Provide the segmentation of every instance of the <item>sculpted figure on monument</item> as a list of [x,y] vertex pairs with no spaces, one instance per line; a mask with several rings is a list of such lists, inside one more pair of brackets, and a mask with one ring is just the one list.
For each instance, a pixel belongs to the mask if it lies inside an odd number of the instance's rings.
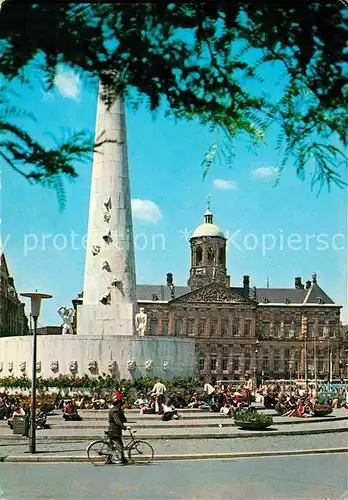
[[104,202],[104,205],[107,211],[109,211],[111,208],[111,198],[109,197],[108,196]]
[[108,368],[110,372],[115,372],[117,368],[117,364],[116,360],[110,360],[108,364]]
[[93,245],[92,250],[93,255],[96,256],[100,251],[100,246],[98,245]]
[[168,371],[169,369],[169,362],[168,360],[164,360],[163,363],[163,369],[164,371]]
[[147,315],[144,308],[140,308],[140,312],[136,314],[135,319],[136,331],[138,332],[139,336],[144,336],[145,334],[147,323]]
[[102,269],[107,271],[110,272],[111,272],[111,269],[109,263],[107,261],[103,261],[102,265]]
[[56,373],[59,369],[59,365],[58,361],[51,361],[50,364],[50,368],[52,372]]
[[112,242],[111,231],[109,230],[105,232],[102,237],[103,237],[104,241],[108,244],[110,244]]
[[133,371],[135,369],[136,365],[136,361],[134,360],[128,360],[127,363],[127,368],[129,371]]
[[146,360],[145,363],[145,369],[146,371],[150,371],[153,367],[153,360]]
[[26,370],[26,362],[24,361],[22,361],[19,366],[21,372],[24,373]]
[[96,372],[97,370],[97,361],[91,360],[88,363],[88,369],[92,372]]
[[110,221],[111,217],[111,216],[108,210],[106,210],[103,212],[103,216],[104,222],[108,223]]
[[104,305],[109,305],[111,302],[111,298],[110,291],[108,291],[101,297],[100,302]]
[[41,361],[37,361],[36,364],[36,370],[37,372],[41,372]]
[[11,372],[13,371],[13,362],[11,361],[9,362],[8,363],[8,371]]
[[3,361],[0,361],[0,372],[4,371],[3,370]]
[[75,310],[72,308],[68,308],[64,306],[60,306],[62,307],[58,308],[57,313],[62,317],[64,324],[63,322],[62,329],[62,335],[73,334],[72,322],[75,315]]
[[71,360],[73,361],[69,361],[69,370],[72,372],[76,372],[77,370],[77,361],[75,360]]

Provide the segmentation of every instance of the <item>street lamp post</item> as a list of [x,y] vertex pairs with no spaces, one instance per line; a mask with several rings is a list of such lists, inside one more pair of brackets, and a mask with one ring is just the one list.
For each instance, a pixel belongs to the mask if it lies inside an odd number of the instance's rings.
[[31,315],[33,319],[34,328],[33,331],[32,363],[31,399],[30,427],[29,438],[29,453],[36,453],[36,383],[36,370],[37,348],[37,323],[40,312],[41,300],[51,298],[52,296],[48,294],[41,293],[35,292],[21,293],[20,296],[31,298]]

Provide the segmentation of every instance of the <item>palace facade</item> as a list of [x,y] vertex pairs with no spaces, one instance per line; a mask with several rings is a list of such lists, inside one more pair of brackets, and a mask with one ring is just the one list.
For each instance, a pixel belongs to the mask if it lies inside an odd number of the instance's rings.
[[14,281],[10,275],[5,256],[3,253],[0,253],[0,337],[20,335],[26,335],[28,332],[28,321],[24,311],[25,304],[21,302],[16,291]]
[[244,275],[239,286],[231,286],[226,265],[226,239],[224,233],[213,221],[213,215],[209,208],[204,215],[204,222],[195,229],[190,240],[191,266],[187,286],[175,286],[172,273],[168,273],[166,285],[137,285],[137,299],[139,307],[143,307],[148,315],[147,335],[183,336],[196,338],[197,372],[207,377],[232,380],[243,378],[248,373],[260,379],[289,379],[305,378],[307,372],[308,379],[314,378],[316,364],[318,378],[327,378],[331,370],[333,378],[345,376],[347,357],[346,352],[342,347],[342,330],[340,320],[340,305],[335,304],[320,286],[316,274],[304,283],[300,277],[295,277],[292,288],[259,288],[251,285],[249,275]]

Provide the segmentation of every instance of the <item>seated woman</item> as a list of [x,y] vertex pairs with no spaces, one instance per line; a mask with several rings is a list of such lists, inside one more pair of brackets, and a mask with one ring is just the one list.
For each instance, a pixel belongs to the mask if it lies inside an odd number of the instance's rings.
[[143,393],[140,393],[138,399],[132,404],[135,406],[140,409],[140,414],[143,414],[148,412],[149,407],[149,403],[147,398],[145,398]]
[[25,417],[26,414],[24,409],[22,406],[18,405],[17,404],[14,408],[14,410],[11,417],[9,418],[7,422],[11,429],[13,429],[13,422],[16,418],[21,417]]
[[66,405],[64,409],[63,418],[67,421],[81,421],[83,418],[79,415],[75,406],[71,400],[68,400]]
[[178,419],[181,417],[180,416],[177,411],[177,410],[174,406],[169,403],[171,402],[167,400],[163,405],[163,411],[162,420],[164,421],[168,421],[174,419]]
[[202,405],[201,401],[199,399],[198,394],[199,393],[195,392],[192,397],[190,402],[187,406],[187,408],[200,408]]

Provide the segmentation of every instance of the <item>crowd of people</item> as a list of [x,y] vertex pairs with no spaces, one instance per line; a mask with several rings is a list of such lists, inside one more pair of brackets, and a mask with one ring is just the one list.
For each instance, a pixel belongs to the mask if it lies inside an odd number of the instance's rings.
[[[227,417],[231,417],[239,411],[251,408],[251,402],[255,401],[267,409],[274,409],[279,415],[288,416],[308,417],[315,415],[316,410],[326,408],[348,408],[348,387],[332,388],[329,392],[322,387],[317,389],[303,385],[267,382],[255,388],[251,377],[246,376],[244,380],[232,383],[225,381],[201,381],[201,387],[197,387],[196,391],[190,394],[180,390],[170,391],[160,379],[156,380],[152,389],[146,393],[141,392],[132,401],[121,394],[121,389],[115,387],[112,395],[103,395],[96,393],[88,403],[84,404],[84,397],[79,399],[74,398],[66,399],[58,394],[50,405],[39,400],[41,396],[37,396],[37,403],[36,424],[38,429],[49,427],[46,422],[48,413],[53,409],[61,410],[65,421],[79,421],[83,419],[77,411],[82,408],[98,410],[107,409],[113,406],[114,401],[123,401],[124,408],[138,408],[141,414],[151,413],[159,415],[163,421],[181,419],[180,409],[205,409],[213,412],[217,412]],[[30,417],[30,398],[23,396],[19,393],[9,394],[3,391],[0,395],[0,420],[6,420],[11,429],[16,418]]]

